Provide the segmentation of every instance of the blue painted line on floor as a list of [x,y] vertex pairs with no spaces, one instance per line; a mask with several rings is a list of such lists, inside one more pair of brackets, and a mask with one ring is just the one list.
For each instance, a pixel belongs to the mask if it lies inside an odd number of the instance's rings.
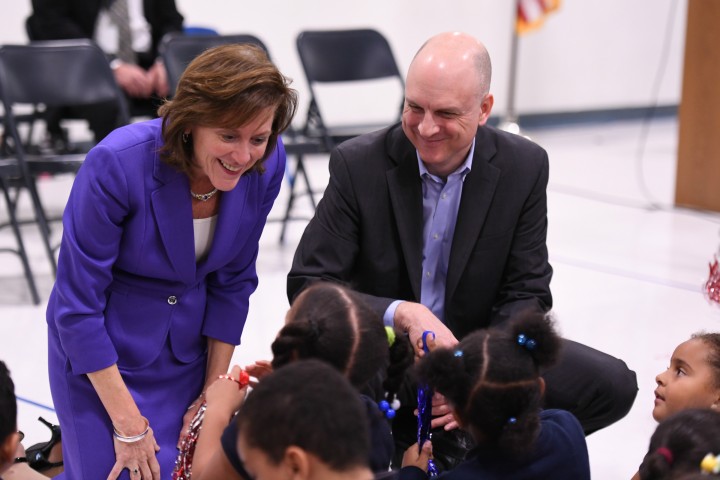
[[558,263],[585,269],[594,271],[623,277],[677,289],[695,292],[700,294],[702,290],[702,279],[698,280],[697,284],[674,281],[660,278],[638,272],[634,272],[610,266],[597,264],[590,262],[553,255],[550,259],[550,264]]
[[18,396],[16,396],[17,400],[24,403],[44,409],[54,413],[55,409],[51,407],[31,400]]

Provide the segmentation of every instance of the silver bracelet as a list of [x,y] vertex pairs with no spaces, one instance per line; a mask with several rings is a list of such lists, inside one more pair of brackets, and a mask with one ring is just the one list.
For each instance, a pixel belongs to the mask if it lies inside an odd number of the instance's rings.
[[119,441],[125,443],[134,443],[139,441],[143,439],[149,432],[150,427],[149,426],[149,422],[144,416],[143,418],[146,424],[145,430],[141,433],[137,435],[131,436],[126,436],[122,434],[113,426],[113,436]]

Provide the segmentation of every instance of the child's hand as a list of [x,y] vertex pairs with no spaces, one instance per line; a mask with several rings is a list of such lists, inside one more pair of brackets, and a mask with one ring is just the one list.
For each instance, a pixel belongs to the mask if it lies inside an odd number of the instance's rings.
[[[247,386],[240,388],[237,382],[223,378],[219,378],[214,381],[206,391],[205,398],[208,410],[216,411],[226,416],[229,420],[235,412],[239,409],[243,402],[247,391]],[[231,370],[229,374],[233,379],[239,379],[241,372],[241,368],[236,365]]]
[[432,456],[432,445],[430,441],[425,441],[422,449],[418,454],[418,444],[416,443],[407,449],[403,456],[402,467],[414,466],[422,470],[427,473],[429,460]]
[[[270,361],[262,360],[258,360],[252,365],[246,366],[245,370],[251,377],[255,377],[257,380],[261,380],[261,378],[273,371]],[[251,386],[256,386],[258,382],[251,382]]]

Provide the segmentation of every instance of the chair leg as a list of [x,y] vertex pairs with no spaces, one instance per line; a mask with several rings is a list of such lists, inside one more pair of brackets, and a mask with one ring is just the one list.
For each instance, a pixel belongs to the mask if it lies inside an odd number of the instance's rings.
[[4,179],[0,178],[0,187],[3,191],[9,216],[9,222],[15,236],[18,247],[17,252],[23,266],[25,276],[32,298],[33,304],[37,305],[40,304],[40,298],[24,245],[15,212],[14,204],[12,202],[8,190],[8,186]]
[[315,210],[317,206],[312,188],[310,184],[308,175],[306,170],[304,166],[304,162],[302,160],[302,156],[298,157],[298,162],[296,170],[295,179],[296,181],[298,176],[302,175],[307,191],[313,210]]
[[[280,231],[279,243],[283,244],[285,239],[286,228],[288,223],[290,220],[290,216],[296,195],[295,191],[295,187],[297,179],[297,166],[296,170],[295,175],[288,171],[288,178],[290,187],[290,191],[284,216],[282,220],[281,233]],[[297,155],[297,164],[298,166],[302,164],[302,155]]]
[[47,219],[33,178],[25,178],[25,184],[30,194],[36,219],[40,230],[42,240],[51,265],[53,276],[57,276],[57,261],[56,263],[54,252],[50,242],[50,231]]

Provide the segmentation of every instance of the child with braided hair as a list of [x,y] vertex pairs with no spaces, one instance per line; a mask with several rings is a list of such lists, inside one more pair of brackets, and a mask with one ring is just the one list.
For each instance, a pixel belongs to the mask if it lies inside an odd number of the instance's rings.
[[704,474],[703,478],[708,478],[707,474],[718,474],[713,470],[720,470],[718,458],[710,452],[720,453],[720,412],[707,408],[690,408],[671,415],[660,422],[651,438],[648,450],[639,469],[639,479],[644,480],[676,480],[689,478],[691,474]]
[[[440,476],[449,479],[538,479],[557,478],[581,480],[590,478],[588,454],[583,431],[577,419],[571,413],[561,410],[541,410],[545,384],[540,374],[541,369],[553,364],[558,357],[561,341],[554,329],[551,318],[545,314],[529,311],[521,314],[503,328],[496,327],[471,333],[453,348],[437,348],[422,358],[417,367],[418,377],[437,392],[445,396],[460,427],[471,434],[477,445],[464,462]],[[426,471],[432,447],[427,441],[420,451],[417,443],[405,452],[399,478],[405,480],[428,478]]]
[[[720,405],[720,333],[712,333],[700,332],[694,334],[687,340],[678,345],[673,352],[670,362],[667,368],[656,376],[655,380],[657,385],[652,416],[656,421],[661,422],[673,415],[685,410],[694,408],[717,409]],[[639,472],[633,476],[633,480],[642,478]]]
[[672,355],[670,363],[667,369],[656,376],[655,405],[652,413],[654,420],[661,421],[674,413],[689,408],[718,408],[720,404],[720,334],[700,332],[692,335],[690,339],[677,346]]
[[[390,404],[403,378],[406,367],[412,364],[414,352],[407,338],[399,334],[389,349],[389,336],[382,321],[365,303],[361,296],[346,287],[331,282],[318,282],[305,290],[296,298],[286,316],[285,326],[281,329],[272,345],[273,362],[259,361],[244,369],[261,383],[264,376],[299,360],[316,359],[328,364],[345,376],[355,388],[365,407],[372,442],[369,461],[372,472],[387,472],[394,450],[394,444],[387,419],[395,412],[390,408],[381,413],[377,402],[385,396]],[[230,479],[248,478],[236,452],[237,432],[235,422],[230,422],[221,437],[222,449],[216,449],[212,458],[199,470],[193,465],[193,479],[217,478]],[[228,392],[229,387],[222,383],[226,390],[221,394],[208,390],[206,398],[217,405],[215,412],[220,416],[229,418],[242,404],[242,394]]]

